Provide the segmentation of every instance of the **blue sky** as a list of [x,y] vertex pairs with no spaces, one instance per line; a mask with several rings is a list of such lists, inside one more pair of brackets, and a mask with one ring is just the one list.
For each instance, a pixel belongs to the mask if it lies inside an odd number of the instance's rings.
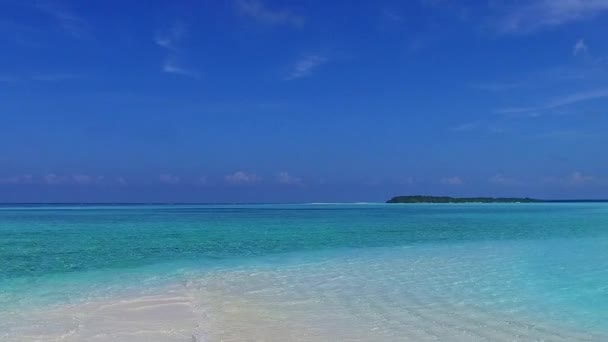
[[608,198],[608,45],[605,38],[608,27],[608,0],[455,1],[441,0],[397,1],[287,1],[253,0],[151,2],[123,1],[32,1],[0,0],[0,201],[34,202],[159,201],[227,202],[378,201],[399,194],[526,196],[545,198]]

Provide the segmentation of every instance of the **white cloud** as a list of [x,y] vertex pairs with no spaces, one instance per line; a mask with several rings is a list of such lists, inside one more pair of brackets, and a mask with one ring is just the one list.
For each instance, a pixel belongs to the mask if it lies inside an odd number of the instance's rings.
[[2,178],[0,178],[0,184],[31,184],[33,181],[33,176],[28,174],[23,174],[25,175],[20,175]]
[[94,176],[79,174],[72,176],[72,181],[77,184],[82,185],[86,185],[94,183],[99,183],[103,181],[105,177],[101,176]]
[[384,21],[395,24],[400,24],[404,21],[404,17],[401,14],[394,10],[387,8],[386,8],[381,11],[381,16]]
[[371,186],[378,186],[382,184],[383,184],[383,180],[376,178],[369,178],[371,179],[362,180],[361,183],[362,185]]
[[177,63],[174,59],[168,58],[163,65],[163,71],[167,73],[171,73],[181,75],[187,76],[195,78],[198,77],[198,73],[194,70],[188,69]]
[[600,81],[605,79],[608,72],[607,64],[608,60],[600,58],[588,58],[584,63],[580,63],[546,68],[524,73],[519,75],[515,78],[511,76],[508,80],[483,82],[471,84],[471,87],[482,90],[497,92],[513,90],[533,89],[548,88],[553,87],[557,84],[571,85],[574,81],[578,83],[585,80],[593,81],[594,80]]
[[52,17],[65,32],[76,38],[82,38],[89,35],[88,30],[88,23],[81,17],[64,8],[54,3],[41,1],[36,3],[36,8],[41,11]]
[[9,177],[0,178],[0,184],[34,184],[57,185],[83,185],[106,184],[126,184],[126,181],[121,177],[108,181],[104,176],[80,174],[66,175],[60,175],[53,173],[36,176],[30,174],[26,174]]
[[59,81],[75,79],[84,77],[82,75],[67,73],[56,73],[52,74],[35,74],[31,76],[30,77],[31,80],[36,81],[48,81],[50,82],[55,81]]
[[572,94],[559,98],[553,100],[548,103],[545,107],[550,109],[563,106],[596,99],[608,97],[608,88],[602,88],[604,89],[599,89],[581,92],[576,93]]
[[474,130],[480,126],[480,123],[478,122],[469,122],[465,123],[459,124],[450,128],[452,131],[461,132]]
[[589,184],[601,184],[602,180],[597,178],[597,177],[585,174],[579,171],[574,171],[569,175],[565,177],[548,177],[543,180],[548,183],[553,183],[565,185],[577,186]]
[[82,78],[82,75],[67,73],[38,73],[40,74],[18,75],[4,75],[0,76],[0,82],[7,83],[13,83],[33,81],[44,82],[54,82],[70,80],[80,78]]
[[75,175],[72,177],[74,181],[75,182],[79,184],[88,184],[92,181],[92,177],[87,175]]
[[542,106],[536,107],[531,106],[529,107],[511,107],[503,108],[496,110],[496,113],[501,114],[514,114],[525,113],[529,112],[536,111],[543,108]]
[[398,183],[404,185],[410,185],[415,183],[416,181],[414,177],[409,176],[407,177],[406,177],[399,179]]
[[49,185],[54,185],[61,184],[65,182],[66,182],[66,178],[61,176],[59,176],[53,173],[42,176],[44,177],[43,178],[43,182]]
[[288,25],[296,27],[301,27],[304,23],[304,18],[293,13],[287,9],[277,10],[268,8],[262,1],[256,0],[236,0],[236,6],[239,13],[252,19],[259,22],[272,25]]
[[155,43],[161,48],[167,50],[167,55],[162,66],[162,71],[168,73],[196,78],[199,76],[198,72],[192,69],[185,67],[180,61],[184,54],[180,46],[182,41],[188,32],[184,26],[178,23],[167,30],[157,32],[154,39]]
[[180,177],[168,174],[162,174],[164,175],[160,175],[159,178],[160,182],[167,184],[178,184],[180,181]]
[[608,97],[608,88],[602,88],[598,89],[575,93],[553,99],[539,106],[505,108],[495,111],[500,114],[512,114],[536,112],[540,112],[558,108],[564,106],[570,105],[582,102],[594,100]]
[[588,51],[588,47],[584,41],[583,39],[579,39],[575,44],[573,48],[573,52],[572,52],[574,56],[577,56],[582,54],[586,54]]
[[496,92],[505,91],[513,89],[519,88],[525,85],[524,83],[520,82],[508,82],[502,83],[498,82],[495,82],[491,83],[486,83],[476,84],[472,87],[482,90],[492,91]]
[[5,83],[10,83],[19,82],[23,80],[21,79],[23,78],[14,76],[6,75],[0,75],[0,82]]
[[288,185],[296,185],[300,186],[304,184],[301,178],[290,175],[288,172],[280,172],[277,177],[277,182],[281,184]]
[[304,57],[299,60],[293,65],[292,69],[289,74],[286,78],[286,80],[292,80],[301,78],[306,77],[311,75],[313,71],[323,64],[329,60],[327,58],[319,55],[309,55]]
[[575,130],[570,129],[568,130],[553,130],[533,135],[532,137],[538,139],[578,139],[594,137],[594,134],[589,134]]
[[207,176],[201,176],[196,180],[196,184],[199,185],[205,185],[209,184],[209,181]]
[[595,177],[587,175],[584,174],[578,171],[574,171],[569,177],[569,179],[572,183],[577,184],[582,184],[592,182],[595,180]]
[[501,17],[494,21],[498,26],[499,31],[506,33],[524,33],[559,26],[567,23],[589,19],[608,11],[608,0],[533,0],[519,2],[515,5],[497,6],[503,14]]
[[464,182],[461,178],[457,176],[453,176],[453,177],[442,178],[441,183],[448,185],[460,185],[464,184]]
[[490,182],[493,183],[503,185],[521,185],[524,183],[516,179],[507,177],[502,174],[497,174],[490,178]]
[[253,174],[249,174],[242,171],[238,171],[232,174],[228,175],[227,174],[224,178],[227,183],[235,185],[244,184],[250,184],[259,182],[261,180],[257,175]]
[[178,46],[181,40],[186,36],[187,32],[186,28],[182,24],[176,23],[170,29],[158,31],[155,36],[155,43],[159,46],[166,49],[173,50],[179,50]]

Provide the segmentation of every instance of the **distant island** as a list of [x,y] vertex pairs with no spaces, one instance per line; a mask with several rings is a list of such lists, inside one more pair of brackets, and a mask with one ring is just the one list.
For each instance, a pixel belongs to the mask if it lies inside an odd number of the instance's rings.
[[503,198],[481,197],[460,198],[456,197],[440,196],[427,196],[416,195],[412,196],[397,196],[390,199],[385,203],[531,203],[544,202],[540,200],[529,198]]

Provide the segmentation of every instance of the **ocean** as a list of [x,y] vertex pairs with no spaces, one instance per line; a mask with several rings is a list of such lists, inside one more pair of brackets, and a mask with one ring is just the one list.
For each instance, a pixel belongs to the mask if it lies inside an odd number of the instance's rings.
[[0,341],[552,341],[608,341],[608,203],[442,204],[139,205],[0,205]]

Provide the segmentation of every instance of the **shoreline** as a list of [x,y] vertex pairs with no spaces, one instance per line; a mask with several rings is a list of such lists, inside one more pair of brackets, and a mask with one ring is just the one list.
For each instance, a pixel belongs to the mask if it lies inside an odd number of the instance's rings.
[[183,291],[177,287],[162,293],[102,300],[72,305],[60,305],[43,310],[20,313],[20,323],[13,325],[4,335],[0,334],[1,339],[8,342],[61,341],[132,341],[136,342],[153,341],[185,341],[208,342],[197,326],[199,319],[196,311],[195,302]]
[[[558,341],[602,341],[608,339],[608,332],[590,330],[538,319],[518,310],[527,306],[521,303],[512,308],[499,306],[501,298],[494,299],[493,283],[470,279],[479,289],[469,294],[470,284],[454,285],[467,279],[463,277],[473,264],[479,267],[469,277],[478,277],[490,270],[503,279],[511,278],[505,269],[493,269],[499,263],[515,264],[521,262],[518,258],[511,259],[512,254],[528,253],[528,248],[520,251],[507,242],[489,244],[480,242],[455,246],[417,246],[345,251],[341,253],[318,254],[315,259],[305,254],[296,255],[291,261],[275,265],[254,263],[248,266],[194,273],[186,280],[176,280],[164,287],[150,288],[140,287],[141,293],[132,293],[80,303],[55,306],[51,308],[21,312],[7,334],[0,336],[6,342],[99,341],[193,341],[197,342],[258,340],[265,341],[325,341],[329,338],[347,341],[392,341],[400,338],[417,341],[447,340],[454,341],[508,341],[516,337],[523,341],[539,340]],[[491,290],[487,297],[481,294],[484,289]]]
[[[561,342],[572,341],[605,341],[608,335],[564,328],[540,322],[523,320],[510,316],[501,316],[491,312],[461,308],[457,310],[452,306],[439,303],[422,304],[413,300],[406,316],[393,316],[393,308],[389,307],[380,319],[386,321],[394,330],[374,326],[377,318],[363,311],[351,312],[349,308],[335,303],[321,307],[313,300],[300,298],[279,306],[274,303],[268,304],[249,295],[239,296],[215,292],[207,299],[201,301],[201,292],[194,296],[189,288],[176,288],[160,294],[93,302],[34,312],[23,318],[20,325],[0,336],[6,342],[96,341],[133,342],[201,342],[222,341],[226,342],[251,341],[283,342],[288,341],[326,341],[330,339],[345,341],[390,341],[399,338],[415,341],[449,340],[457,342],[480,341],[534,341],[541,340]],[[371,320],[367,323],[357,315],[362,315]],[[310,307],[316,307],[317,311],[308,311]],[[212,293],[204,291],[205,296]]]

